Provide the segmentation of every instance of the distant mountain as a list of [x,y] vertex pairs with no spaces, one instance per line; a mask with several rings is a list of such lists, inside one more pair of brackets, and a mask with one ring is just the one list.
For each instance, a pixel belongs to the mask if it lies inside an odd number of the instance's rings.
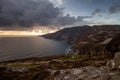
[[[118,34],[120,33],[120,25],[101,25],[97,26],[80,26],[68,28],[63,29],[55,33],[44,35],[43,36],[43,37],[48,38],[60,40],[63,40],[73,44],[71,48],[71,49],[79,54],[85,54],[96,55],[109,53],[113,53],[116,51],[109,51],[113,49],[117,50],[116,49],[116,46],[120,45],[119,39]],[[116,38],[116,35],[118,35],[118,36]],[[117,39],[118,41],[118,42],[116,41]],[[119,45],[116,45],[117,44]]]
[[101,25],[99,26],[78,26],[69,28],[65,28],[61,30],[54,33],[49,34],[45,35],[43,35],[43,37],[48,38],[60,40],[65,40],[65,41],[74,43],[76,42],[85,41],[89,40],[90,42],[90,40],[96,42],[101,42],[108,38],[113,37],[115,34],[120,32],[120,25]]
[[85,40],[88,36],[89,35],[94,33],[95,32],[93,28],[89,26],[83,26],[79,27],[81,26],[75,26],[77,27],[65,28],[55,33],[47,34],[48,35],[43,35],[43,37],[48,38],[60,40],[64,40],[68,42],[72,42],[73,43],[79,40]]

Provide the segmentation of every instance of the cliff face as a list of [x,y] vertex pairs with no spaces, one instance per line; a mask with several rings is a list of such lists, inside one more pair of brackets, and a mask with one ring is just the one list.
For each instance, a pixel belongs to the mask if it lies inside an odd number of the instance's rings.
[[86,41],[99,42],[103,42],[105,40],[114,36],[115,34],[120,32],[120,25],[103,25],[99,26],[78,26],[69,28],[65,28],[61,30],[54,33],[49,34],[45,35],[43,35],[43,37],[48,38],[60,40],[64,40],[70,42],[77,43],[75,42]]
[[[70,28],[66,28],[55,33],[44,35],[43,36],[43,37],[48,38],[60,40],[64,40],[68,42],[73,43],[72,50],[78,53],[79,54],[85,54],[96,55],[109,53],[113,53],[117,51],[118,47],[118,45],[120,45],[119,39],[120,41],[119,35],[116,37],[115,35],[119,33],[120,33],[120,26],[118,25],[102,25],[100,26],[95,26],[89,27],[91,26],[74,27]],[[117,39],[117,44],[116,42]]]
[[94,36],[93,38],[96,40],[89,40],[89,41],[85,43],[84,41],[84,43],[82,42],[77,43],[72,46],[72,49],[78,53],[79,54],[83,54],[98,55],[104,54],[108,55],[108,53],[110,57],[114,57],[114,53],[119,52],[120,50],[120,33],[112,33],[112,34],[110,37],[109,34],[106,34],[102,35],[102,37],[98,35],[94,34],[99,38],[97,40]]
[[106,54],[110,54],[111,57],[115,56],[114,55],[114,53],[119,52],[120,52],[120,34],[116,34],[114,37],[110,36],[112,37],[105,40],[102,42],[89,42],[89,41],[85,43],[84,41],[84,43],[82,42],[77,43],[72,46],[72,50],[76,51],[78,54],[84,54],[97,55]]
[[107,52],[112,53],[120,52],[120,33],[116,35],[106,46],[106,48]]
[[55,33],[44,35],[43,36],[43,37],[48,38],[60,40],[65,40],[65,41],[74,43],[81,40],[86,40],[88,36],[89,35],[95,32],[93,28],[89,26],[81,26],[83,27],[78,27],[66,28],[59,31]]

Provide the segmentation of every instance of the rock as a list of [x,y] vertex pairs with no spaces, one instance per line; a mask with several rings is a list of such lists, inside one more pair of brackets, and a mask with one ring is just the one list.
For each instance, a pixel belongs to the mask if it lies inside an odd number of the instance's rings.
[[120,33],[118,34],[116,34],[113,38],[106,46],[106,51],[109,53],[113,54],[112,56],[113,58],[116,52],[116,56],[117,55],[119,55],[117,52],[120,52]]
[[115,61],[113,60],[109,60],[111,61],[107,61],[106,66],[111,70],[115,68]]
[[19,72],[23,73],[28,72],[28,69],[27,69],[23,67],[7,67],[7,70],[15,72]]
[[63,61],[62,60],[54,59],[49,62],[50,63],[63,63]]
[[116,68],[119,68],[120,70],[120,52],[116,52],[118,53],[115,53],[115,55],[114,59]]
[[109,38],[100,43],[101,44],[108,44],[112,39],[113,38]]
[[53,77],[56,77],[53,79],[58,80],[120,80],[120,76],[119,78],[120,75],[120,74],[119,74],[115,72],[110,72],[106,70],[103,68],[102,69],[97,67],[94,67],[89,66],[85,67],[77,68],[70,69],[66,69],[57,71],[54,73],[57,73],[57,75]]
[[7,67],[1,66],[0,67],[0,73],[3,72],[7,71]]
[[107,61],[106,66],[111,70],[117,68],[115,69],[120,69],[120,52],[116,52],[118,53],[115,53],[115,55],[113,59],[114,60],[111,60]]
[[114,75],[113,77],[112,75],[112,80],[120,80],[120,75]]

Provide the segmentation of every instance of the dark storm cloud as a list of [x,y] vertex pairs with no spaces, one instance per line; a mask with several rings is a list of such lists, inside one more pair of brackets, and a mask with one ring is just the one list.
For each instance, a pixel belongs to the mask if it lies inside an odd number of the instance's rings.
[[95,10],[92,14],[92,16],[100,16],[107,11],[100,9],[99,8],[95,9]]
[[109,14],[120,13],[120,4],[116,3],[113,3],[109,8],[105,10],[97,8],[97,10],[96,8],[92,14],[92,16],[102,16],[102,14],[108,12]]
[[[75,24],[76,25],[76,24],[84,25],[84,24],[82,24],[84,22],[85,23],[86,21],[83,20],[87,18],[92,18],[91,16],[79,16],[76,18],[74,16],[70,16],[69,14],[67,15],[62,17],[59,17],[57,18],[58,19],[57,22],[56,22],[58,25],[61,24],[61,25],[74,25]],[[81,23],[81,24],[80,23]],[[87,23],[86,23],[87,24]]]
[[91,16],[78,16],[78,19],[82,19],[89,18],[94,18]]
[[61,8],[56,7],[48,0],[0,0],[0,26],[8,26],[12,25],[11,26],[15,25],[26,26],[32,26],[36,24],[45,25],[43,26],[54,25],[70,25],[75,23],[79,21],[84,21],[83,19],[88,17],[77,17],[79,18],[72,17],[69,15],[63,16],[63,13]]
[[2,3],[1,9],[2,7],[2,10],[0,14],[0,24],[3,25],[9,25],[18,24],[22,26],[29,26],[33,25],[37,23],[43,25],[48,25],[52,22],[50,21],[55,18],[61,13],[59,8],[55,8],[54,5],[47,0],[39,0],[41,1],[35,0],[37,1],[33,0],[4,0],[0,1],[1,5]]
[[112,5],[109,9],[109,13],[113,14],[114,13],[120,13],[120,4],[115,3],[115,4]]

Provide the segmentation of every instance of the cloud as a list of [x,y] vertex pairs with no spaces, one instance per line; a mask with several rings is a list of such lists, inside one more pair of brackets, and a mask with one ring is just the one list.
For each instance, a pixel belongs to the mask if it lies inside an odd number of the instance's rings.
[[55,18],[60,14],[61,14],[61,10],[59,8],[55,7],[54,6],[54,5],[47,0],[2,0],[0,3],[2,3],[2,12],[0,14],[0,24],[7,25],[7,24],[9,25],[18,24],[22,26],[29,26],[33,25],[37,23],[43,25],[49,25],[51,24],[51,20]]
[[56,6],[59,7],[63,6],[63,0],[48,0],[51,2]]
[[105,10],[97,8],[97,10],[96,8],[92,14],[92,16],[102,16],[102,14],[108,12],[108,14],[111,14],[120,13],[120,4],[116,3],[112,4],[109,8]]
[[111,14],[116,13],[120,13],[120,4],[114,3],[116,4],[114,4],[109,8],[108,12]]
[[[77,24],[77,23],[86,22],[85,20],[84,22],[84,19],[90,17],[88,16],[80,16],[77,18],[73,17],[75,16],[70,16],[69,14],[65,16],[63,14],[63,9],[59,7],[56,7],[53,3],[48,0],[0,0],[0,26],[14,26],[12,25],[25,26],[30,27],[36,25],[36,24],[46,26],[51,26],[49,25],[56,26],[61,26]],[[62,1],[63,0],[56,0],[59,5],[63,4]]]
[[92,16],[103,16],[101,15],[107,11],[97,8],[92,14]]
[[[21,26],[25,26],[30,27],[36,25],[36,24],[46,26],[60,26],[71,25],[79,23],[82,23],[80,24],[87,22],[83,20],[86,18],[91,18],[88,16],[80,16],[76,18],[73,16],[69,15],[69,14],[65,16],[64,14],[63,16],[63,9],[59,7],[57,7],[52,3],[48,0],[0,0],[0,26],[17,26],[15,25]],[[56,0],[60,5],[62,4],[62,0]]]

